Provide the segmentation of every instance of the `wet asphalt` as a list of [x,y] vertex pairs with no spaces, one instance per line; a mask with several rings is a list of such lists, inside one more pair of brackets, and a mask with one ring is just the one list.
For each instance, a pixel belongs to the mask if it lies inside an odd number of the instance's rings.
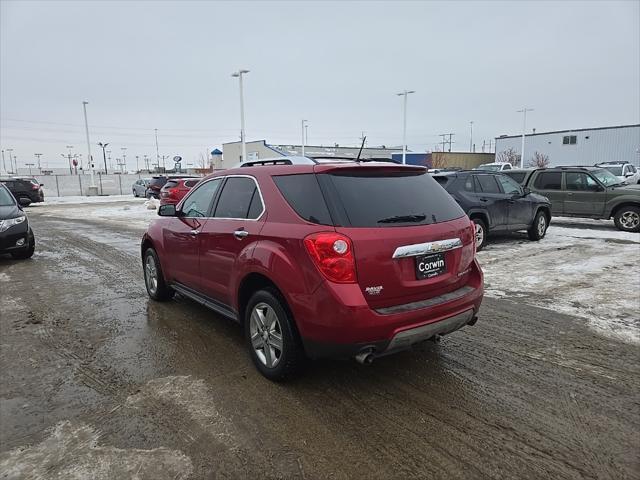
[[640,478],[640,360],[638,347],[600,336],[588,329],[582,319],[554,313],[552,298],[547,309],[530,307],[511,300],[485,298],[478,323],[444,338],[363,366],[351,361],[320,361],[312,363],[302,377],[288,384],[274,384],[261,377],[250,362],[239,326],[181,297],[164,304],[148,300],[144,287],[138,249],[142,231],[111,223],[42,216],[35,207],[28,212],[38,241],[35,257],[26,262],[0,256],[0,478],[73,478],[226,479],[259,478],[482,479],[486,478],[611,479]]

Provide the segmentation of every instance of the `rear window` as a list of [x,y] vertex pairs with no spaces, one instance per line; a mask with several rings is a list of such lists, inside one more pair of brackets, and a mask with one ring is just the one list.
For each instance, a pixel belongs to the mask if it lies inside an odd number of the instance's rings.
[[149,186],[161,187],[165,184],[167,180],[166,177],[161,177],[157,178],[154,178],[150,180]]
[[169,188],[177,187],[178,183],[177,181],[174,181],[170,180],[172,181],[167,181],[167,183],[163,186],[168,189]]
[[315,174],[299,174],[297,175],[274,176],[273,180],[287,202],[301,218],[313,223],[327,225],[333,225],[331,218],[317,180]]
[[355,227],[387,227],[431,224],[448,221],[465,216],[464,212],[446,191],[427,173],[401,172],[390,173],[375,171],[369,172],[343,172],[319,175],[320,183],[324,186],[326,180],[330,198],[335,198],[340,201],[336,206],[340,217],[345,216],[341,224]]
[[522,184],[525,178],[526,174],[526,172],[505,171],[504,174],[510,177],[517,182],[521,184]]

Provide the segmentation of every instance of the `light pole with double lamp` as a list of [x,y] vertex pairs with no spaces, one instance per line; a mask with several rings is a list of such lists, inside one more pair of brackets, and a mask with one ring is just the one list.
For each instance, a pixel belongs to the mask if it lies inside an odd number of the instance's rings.
[[244,112],[243,84],[243,75],[250,72],[245,69],[241,69],[236,72],[232,73],[231,77],[237,77],[239,80],[240,106],[241,128],[241,136],[242,158],[241,162],[247,161],[246,142]]
[[403,103],[403,141],[402,162],[404,164],[406,164],[406,136],[407,114],[407,98],[409,94],[415,93],[415,91],[404,90],[403,92],[397,94],[397,96],[404,96]]

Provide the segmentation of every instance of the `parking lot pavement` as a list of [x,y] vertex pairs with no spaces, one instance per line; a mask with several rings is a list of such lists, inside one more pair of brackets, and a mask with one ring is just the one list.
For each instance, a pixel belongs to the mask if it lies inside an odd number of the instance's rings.
[[[510,288],[485,299],[478,323],[443,339],[363,366],[351,361],[316,361],[299,381],[283,385],[270,383],[255,371],[246,352],[239,327],[182,298],[164,304],[149,302],[143,287],[138,249],[142,225],[78,214],[61,206],[30,209],[29,213],[38,242],[35,256],[29,262],[0,258],[0,426],[0,478],[150,478],[154,479],[209,478],[639,478],[640,414],[637,401],[640,382],[637,343],[593,330],[590,319],[563,314],[552,304],[553,292],[539,292],[545,308],[534,307],[530,299],[512,295]],[[483,253],[488,285],[497,285],[491,260],[510,243],[504,238]]]

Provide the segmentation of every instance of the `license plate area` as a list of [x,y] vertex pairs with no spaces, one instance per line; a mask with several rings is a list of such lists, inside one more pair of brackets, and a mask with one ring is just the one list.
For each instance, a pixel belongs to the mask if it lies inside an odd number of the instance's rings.
[[428,279],[442,274],[446,272],[446,262],[444,253],[438,253],[434,254],[415,256],[415,271],[417,279]]

